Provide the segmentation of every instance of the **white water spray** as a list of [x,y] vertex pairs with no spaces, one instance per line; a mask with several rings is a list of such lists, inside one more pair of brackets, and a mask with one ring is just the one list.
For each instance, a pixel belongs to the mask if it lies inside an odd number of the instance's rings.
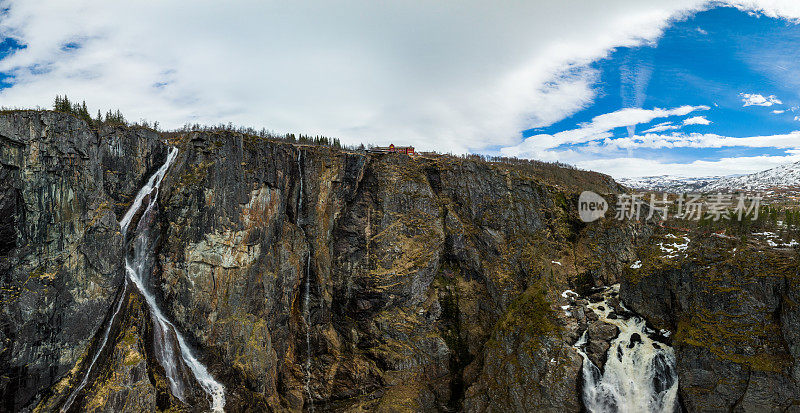
[[[589,309],[596,313],[601,321],[617,326],[620,334],[611,342],[603,372],[593,364],[583,350],[587,340],[586,331],[574,346],[583,357],[583,399],[586,409],[590,412],[631,412],[672,413],[678,410],[677,398],[678,380],[673,349],[665,344],[654,341],[647,335],[653,333],[642,318],[633,315],[626,319],[621,317],[613,318],[608,317],[613,311],[605,299],[601,302],[589,304]],[[605,298],[614,293],[618,293],[619,285],[615,285],[604,292]]]
[[[120,222],[120,225],[123,235],[127,237],[127,232],[130,222],[134,216],[139,210],[144,199],[148,195],[152,193],[160,187],[160,184],[168,169],[174,161],[178,153],[177,148],[172,148],[168,154],[165,163],[153,174],[145,185],[137,194],[133,202],[125,214]],[[150,203],[154,202],[152,198]]]

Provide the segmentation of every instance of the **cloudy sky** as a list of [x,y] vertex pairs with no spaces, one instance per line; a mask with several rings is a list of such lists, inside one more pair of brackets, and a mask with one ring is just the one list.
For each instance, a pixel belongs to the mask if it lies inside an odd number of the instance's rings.
[[188,123],[232,123],[277,131],[338,136],[344,143],[411,144],[422,150],[505,155],[564,162],[622,177],[663,174],[718,175],[752,172],[800,159],[800,2],[789,0],[734,0],[723,3],[694,0],[582,0],[509,2],[323,1],[160,1],[0,0],[0,107],[50,106],[56,93],[87,102],[91,111],[121,108],[129,120],[148,119],[170,129]]

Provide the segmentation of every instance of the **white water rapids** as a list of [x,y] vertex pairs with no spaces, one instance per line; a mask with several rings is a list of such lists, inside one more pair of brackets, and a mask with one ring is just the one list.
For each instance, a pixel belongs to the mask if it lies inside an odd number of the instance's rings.
[[150,242],[150,228],[155,219],[155,208],[161,183],[167,171],[177,156],[177,148],[172,148],[169,153],[165,162],[138,193],[130,207],[120,222],[121,231],[128,242],[128,227],[145,200],[149,196],[147,205],[138,222],[136,231],[133,235],[133,254],[125,257],[125,266],[127,275],[122,294],[106,329],[100,346],[93,358],[80,385],[75,388],[62,408],[62,412],[68,410],[77,395],[86,384],[91,371],[106,343],[112,326],[121,306],[128,282],[132,282],[144,297],[153,319],[154,329],[154,346],[156,357],[164,369],[170,384],[171,393],[181,400],[185,400],[185,387],[182,372],[187,367],[201,387],[211,398],[211,411],[222,412],[225,404],[224,386],[215,380],[204,365],[194,356],[185,339],[175,326],[169,321],[159,307],[154,296],[148,289],[145,279],[152,267],[154,246]]
[[[593,364],[584,351],[587,338],[585,332],[574,346],[583,358],[583,396],[584,405],[589,412],[624,412],[672,413],[678,410],[677,396],[678,380],[673,349],[667,345],[653,340],[647,335],[655,332],[646,327],[645,321],[637,316],[609,318],[613,310],[605,300],[597,303],[591,303],[587,306],[604,322],[619,327],[619,335],[611,341],[603,371]],[[618,293],[619,285],[615,285],[604,292],[606,300],[611,294]]]

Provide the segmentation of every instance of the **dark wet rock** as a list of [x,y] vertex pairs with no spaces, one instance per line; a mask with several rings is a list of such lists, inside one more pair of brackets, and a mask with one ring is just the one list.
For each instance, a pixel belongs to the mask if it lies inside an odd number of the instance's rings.
[[613,311],[619,314],[620,313],[626,313],[626,312],[620,304],[620,302],[618,298],[618,293],[612,293],[612,296],[611,296],[606,299],[606,303],[612,310]]
[[591,322],[599,320],[599,316],[590,309],[587,308],[586,311],[586,317],[587,321]]
[[641,336],[637,333],[633,333],[630,338],[629,341],[628,348],[632,348],[637,344],[641,344],[642,342]]
[[606,360],[608,350],[610,347],[610,342],[619,334],[619,330],[616,326],[598,320],[590,323],[587,332],[587,339],[586,354],[592,362],[602,370]]

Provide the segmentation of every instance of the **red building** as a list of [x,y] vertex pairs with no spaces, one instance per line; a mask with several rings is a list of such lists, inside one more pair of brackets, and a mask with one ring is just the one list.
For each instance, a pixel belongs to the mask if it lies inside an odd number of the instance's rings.
[[375,147],[370,149],[369,151],[375,153],[399,153],[409,155],[414,155],[415,151],[414,147],[410,146],[396,146],[392,144],[387,147]]

